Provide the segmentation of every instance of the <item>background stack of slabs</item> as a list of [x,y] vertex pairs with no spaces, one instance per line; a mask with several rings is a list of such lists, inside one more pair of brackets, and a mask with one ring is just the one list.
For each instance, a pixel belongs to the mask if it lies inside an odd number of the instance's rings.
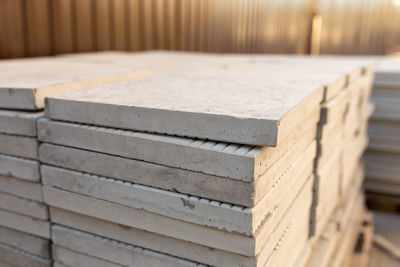
[[379,59],[377,65],[373,91],[371,100],[375,103],[376,107],[369,124],[369,129],[370,141],[365,158],[366,164],[366,180],[365,185],[371,205],[376,204],[381,206],[387,204],[393,207],[400,205],[400,58],[386,58],[384,59]]
[[[133,78],[136,74],[128,73],[128,69],[102,66],[91,64],[64,62],[54,58],[14,60],[3,61],[0,65],[0,189],[0,261],[19,266],[50,266],[50,224],[48,207],[43,203],[38,155],[38,146],[36,121],[43,116],[44,100],[46,96],[68,90],[72,90],[94,84],[113,81],[122,77]],[[122,76],[113,76],[122,72]],[[79,81],[89,79],[81,83]]]
[[43,113],[16,111],[1,109],[0,114],[0,209],[0,263],[4,264],[8,263],[12,263],[18,266],[50,266],[50,226],[48,208],[43,202],[40,180],[38,156],[38,142],[36,136],[36,121]]
[[368,119],[373,111],[373,104],[368,101],[371,92],[373,76],[373,70],[372,65],[366,65],[353,71],[348,77],[343,88],[330,88],[328,87],[322,104],[321,117],[318,127],[317,141],[318,147],[318,156],[315,162],[315,173],[314,192],[311,222],[311,232],[314,237],[310,241],[298,263],[301,266],[351,266],[349,254],[356,243],[358,234],[362,229],[362,221],[366,218],[363,195],[361,189],[364,173],[361,159],[368,142],[367,129]]
[[[44,198],[51,211],[53,247],[53,256],[56,263],[71,266],[92,263],[101,266],[194,266],[201,265],[224,266],[293,266],[309,240],[314,192],[314,164],[317,153],[316,137],[322,102],[326,93],[324,86],[343,89],[349,76],[330,60],[318,61],[302,58],[291,61],[286,57],[261,57],[248,63],[227,64],[218,68],[159,74],[63,94],[47,98],[46,118],[38,121],[39,138],[43,143],[39,148]],[[358,63],[346,68],[352,71]],[[356,218],[348,224],[355,225]],[[358,201],[359,210],[364,206]]]

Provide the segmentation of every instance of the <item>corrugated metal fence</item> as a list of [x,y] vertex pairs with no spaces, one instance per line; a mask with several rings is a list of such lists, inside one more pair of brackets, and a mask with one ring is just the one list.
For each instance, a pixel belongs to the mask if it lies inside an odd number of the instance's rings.
[[132,51],[150,49],[164,49],[198,51],[253,53],[311,53],[350,54],[382,54],[396,49],[400,42],[400,0],[237,0],[0,0],[0,58],[50,55],[62,53],[104,50],[119,50]]

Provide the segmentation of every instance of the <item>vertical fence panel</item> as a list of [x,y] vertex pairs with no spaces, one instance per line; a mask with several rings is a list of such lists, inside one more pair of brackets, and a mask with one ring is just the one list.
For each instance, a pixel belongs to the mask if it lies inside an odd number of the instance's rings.
[[164,49],[211,52],[261,53],[309,53],[313,50],[325,54],[382,54],[399,49],[400,39],[400,4],[399,0],[270,0],[110,0],[0,0],[0,58],[13,57],[34,56],[73,52],[104,50],[126,50],[133,51],[155,49]]
[[29,56],[44,56],[52,54],[51,32],[50,28],[51,24],[50,15],[50,2],[47,0],[25,0],[26,5],[26,9],[27,41],[28,47],[27,52]]
[[94,40],[94,33],[95,31],[93,23],[94,19],[94,11],[92,3],[92,0],[75,0],[74,4],[75,6],[75,25],[76,41],[77,51],[80,52],[95,51]]
[[53,0],[52,10],[53,32],[52,36],[54,45],[54,51],[56,54],[61,53],[68,53],[75,52],[75,45],[73,25],[73,0]]
[[20,0],[0,0],[0,22],[2,31],[1,34],[1,41],[2,57],[7,58],[20,57],[27,56],[26,37],[26,23],[25,21],[26,17],[25,10],[24,1]]

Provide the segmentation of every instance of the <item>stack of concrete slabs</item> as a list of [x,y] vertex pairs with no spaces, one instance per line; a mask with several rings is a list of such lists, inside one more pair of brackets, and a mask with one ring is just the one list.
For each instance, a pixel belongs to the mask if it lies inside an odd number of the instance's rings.
[[400,157],[400,70],[400,59],[395,57],[383,57],[378,59],[374,84],[371,100],[375,103],[376,108],[370,120],[368,129],[370,141],[366,155],[366,189],[372,194],[385,195],[397,198],[400,196],[400,173],[399,169]]
[[[293,61],[283,58],[288,63],[276,66],[279,57],[250,58],[249,62],[229,64],[219,67],[138,77],[133,80],[94,87],[47,98],[46,117],[38,122],[39,139],[44,143],[40,146],[41,172],[43,177],[45,201],[50,205],[56,226],[52,229],[59,237],[54,246],[62,253],[77,253],[122,265],[127,262],[117,261],[117,254],[107,255],[104,248],[109,241],[186,259],[201,264],[221,266],[291,266],[309,238],[311,211],[314,194],[314,164],[318,149],[316,141],[322,102],[344,89],[347,84],[363,74],[363,65],[355,61],[346,71],[340,70],[340,61],[329,59],[315,61],[301,57]],[[105,240],[98,249],[84,250],[74,243],[74,236],[90,240],[97,237]],[[89,227],[97,221],[102,227]],[[286,256],[288,251],[294,251],[291,257]],[[170,241],[170,246],[159,245]],[[190,55],[192,62],[198,56]],[[128,240],[124,235],[136,237]],[[109,230],[101,231],[104,226]]]

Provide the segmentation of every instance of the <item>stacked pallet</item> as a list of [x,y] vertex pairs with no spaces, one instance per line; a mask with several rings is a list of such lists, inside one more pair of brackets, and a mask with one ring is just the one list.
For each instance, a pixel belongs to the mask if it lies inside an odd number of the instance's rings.
[[69,90],[79,89],[91,85],[114,81],[119,79],[136,77],[137,73],[128,73],[128,68],[119,68],[80,63],[64,62],[54,59],[41,59],[13,60],[0,62],[0,188],[0,258],[1,264],[10,264],[18,266],[51,266],[50,241],[51,234],[48,208],[44,203],[42,195],[41,180],[38,157],[37,120],[43,116],[44,101],[46,96]]
[[400,59],[396,58],[384,58],[378,60],[376,71],[376,76],[374,82],[374,88],[371,100],[376,104],[376,109],[371,118],[369,126],[370,143],[365,157],[366,165],[366,181],[365,186],[367,190],[371,204],[376,203],[381,206],[386,203],[395,207],[400,205],[400,107]]
[[[328,135],[326,146],[317,135],[321,133],[321,102],[325,101],[323,110],[329,110],[327,117],[332,118],[343,112],[341,99],[330,111],[329,106],[343,92],[362,91],[353,87],[352,81],[366,81],[370,77],[363,63],[352,61],[344,63],[337,60],[278,57],[251,57],[242,62],[226,62],[222,68],[210,63],[211,68],[182,70],[174,67],[175,61],[168,65],[174,72],[165,70],[149,76],[57,95],[47,98],[46,117],[38,122],[39,139],[44,142],[39,149],[44,198],[51,210],[53,250],[55,264],[69,266],[91,265],[102,266],[291,266],[314,255],[311,244],[310,233],[314,240],[321,240],[318,228],[326,229],[330,219],[339,217],[341,212],[333,213],[339,202],[341,175],[329,172],[336,167],[342,154],[324,163],[329,170],[320,172],[316,162],[324,162],[321,150],[328,152],[334,141],[345,147],[347,138],[337,139],[336,135]],[[363,209],[362,199],[359,187],[363,172],[358,167],[359,155],[352,155],[352,172],[347,187],[349,192],[341,198],[342,203],[351,198],[350,212],[343,204],[347,215],[345,236],[353,235],[360,217],[349,216]],[[321,212],[316,207],[316,198],[325,192],[331,195],[332,184],[322,185],[333,179],[339,189],[332,188],[334,197],[320,202]],[[337,126],[341,133],[349,134],[344,123]],[[336,254],[346,254],[346,250],[335,249]],[[362,145],[354,145],[357,153]],[[351,135],[351,141],[359,140]],[[369,113],[363,109],[364,117]],[[137,63],[126,61],[128,65]]]

